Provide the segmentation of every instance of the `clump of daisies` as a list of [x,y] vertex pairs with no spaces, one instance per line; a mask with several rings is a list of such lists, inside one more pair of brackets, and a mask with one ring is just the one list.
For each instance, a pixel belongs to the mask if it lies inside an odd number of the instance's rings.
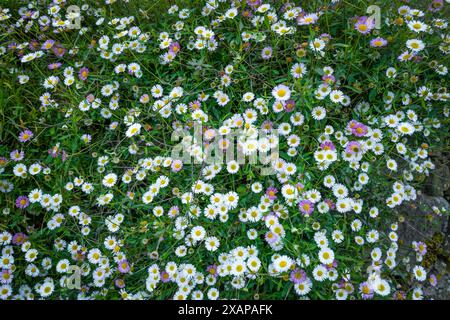
[[[411,241],[405,241],[401,227],[408,222],[398,209],[422,198],[422,185],[438,165],[435,155],[444,152],[448,144],[449,92],[445,86],[449,37],[445,2],[437,0],[397,6],[386,0],[379,3],[384,18],[380,22],[361,10],[372,4],[363,0],[358,8],[338,0],[320,9],[312,1],[299,4],[273,0],[209,1],[162,3],[158,12],[125,10],[116,0],[94,4],[81,0],[79,13],[66,14],[65,1],[31,3],[17,9],[0,8],[1,30],[5,40],[0,45],[0,75],[5,92],[4,127],[0,149],[0,299],[238,299],[426,299],[429,286],[437,286],[441,275],[434,272],[429,258],[430,242],[419,234]],[[445,208],[431,206],[428,219],[448,214]]]

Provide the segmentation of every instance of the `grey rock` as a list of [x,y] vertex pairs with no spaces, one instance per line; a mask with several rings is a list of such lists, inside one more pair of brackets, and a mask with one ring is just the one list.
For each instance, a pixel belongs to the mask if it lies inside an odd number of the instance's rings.
[[424,192],[432,196],[438,196],[443,197],[446,193],[446,191],[450,190],[450,170],[447,164],[450,160],[446,157],[442,156],[437,158],[433,158],[433,162],[435,163],[435,169],[431,171],[430,175],[425,182],[424,187]]
[[[450,204],[443,196],[431,196],[424,194],[419,194],[416,200],[411,202],[406,203],[401,206],[397,210],[399,214],[403,215],[405,222],[400,224],[399,228],[399,232],[405,242],[411,242],[412,240],[416,240],[420,237],[426,239],[432,237],[437,232],[448,233],[448,221],[450,210]],[[440,209],[440,215],[434,212],[435,208]]]
[[431,286],[427,281],[423,288],[426,299],[445,300],[450,299],[450,293],[449,260],[450,256],[449,223],[450,204],[443,196],[432,196],[420,193],[415,201],[406,203],[399,207],[396,211],[404,218],[404,222],[400,223],[398,233],[403,249],[398,251],[400,258],[409,257],[411,261],[415,261],[415,253],[409,249],[413,241],[422,241],[430,244],[427,249],[428,252],[424,259],[431,269],[431,273],[441,276],[436,287]]

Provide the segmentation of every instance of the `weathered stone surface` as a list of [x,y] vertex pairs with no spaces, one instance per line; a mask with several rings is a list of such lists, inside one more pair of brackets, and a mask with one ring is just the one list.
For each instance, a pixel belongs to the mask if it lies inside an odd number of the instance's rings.
[[440,278],[436,287],[432,287],[431,285],[427,284],[424,288],[424,293],[425,297],[437,300],[450,300],[450,279],[448,267],[448,263],[439,260],[435,263],[434,268],[435,274],[440,275]]
[[[419,194],[416,201],[406,203],[400,207],[397,211],[405,218],[405,222],[400,225],[399,231],[402,235],[402,239],[409,241],[416,240],[421,237],[426,238],[430,238],[437,232],[442,232],[447,233],[448,225],[448,214],[450,211],[450,204],[444,197],[438,196],[431,196],[424,194]],[[436,208],[440,210],[440,215],[435,212]]]
[[424,187],[424,192],[432,196],[438,196],[443,197],[446,193],[446,191],[450,190],[450,170],[448,164],[450,160],[448,156],[441,155],[438,157],[433,157],[433,162],[435,165],[435,169],[431,171],[430,175],[426,181]]
[[405,248],[399,252],[401,258],[408,256],[411,262],[415,262],[415,254],[407,249],[413,241],[422,241],[427,243],[427,254],[424,259],[423,264],[431,268],[431,273],[438,275],[438,285],[434,288],[427,282],[424,286],[424,291],[426,298],[437,299],[450,299],[450,288],[449,290],[450,279],[449,275],[450,261],[449,221],[450,205],[448,201],[442,196],[432,196],[424,194],[420,194],[414,202],[406,203],[399,208],[397,210],[404,220],[399,226],[399,237]]

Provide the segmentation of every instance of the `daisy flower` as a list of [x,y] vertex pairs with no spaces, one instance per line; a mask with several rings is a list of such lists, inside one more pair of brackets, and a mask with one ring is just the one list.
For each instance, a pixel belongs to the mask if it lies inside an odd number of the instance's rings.
[[291,95],[291,91],[290,90],[287,86],[280,84],[273,88],[272,93],[273,96],[276,100],[281,101],[285,101],[289,99]]

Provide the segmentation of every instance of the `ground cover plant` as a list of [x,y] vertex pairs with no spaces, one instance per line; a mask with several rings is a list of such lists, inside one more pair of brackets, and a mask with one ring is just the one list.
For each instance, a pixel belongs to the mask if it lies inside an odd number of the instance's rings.
[[[434,170],[433,153],[448,152],[448,58],[450,39],[448,32],[448,2],[442,0],[422,1],[338,1],[209,0],[205,1],[112,0],[92,1],[4,1],[0,1],[0,299],[426,299],[424,288],[436,285],[441,276],[426,263],[427,243],[420,233],[414,241],[400,242],[398,230],[403,220],[395,209],[418,198],[424,181]],[[427,208],[432,216],[449,215],[440,207]],[[401,250],[414,255],[407,260]]]

